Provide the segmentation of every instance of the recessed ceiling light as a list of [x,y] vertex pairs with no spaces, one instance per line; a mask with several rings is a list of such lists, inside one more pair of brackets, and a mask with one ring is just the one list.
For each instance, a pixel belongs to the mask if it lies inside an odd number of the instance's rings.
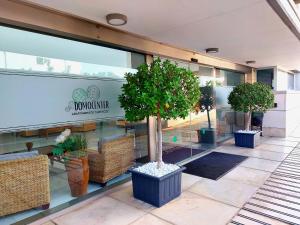
[[115,26],[121,26],[126,24],[127,22],[127,16],[122,14],[116,13],[112,13],[107,15],[106,16],[106,20],[108,24]]
[[218,53],[219,52],[219,48],[208,48],[204,50],[207,52],[205,53]]
[[300,70],[294,69],[295,70],[291,70],[291,72],[296,73],[300,73]]
[[246,61],[246,64],[255,64],[257,62],[254,60],[250,60]]

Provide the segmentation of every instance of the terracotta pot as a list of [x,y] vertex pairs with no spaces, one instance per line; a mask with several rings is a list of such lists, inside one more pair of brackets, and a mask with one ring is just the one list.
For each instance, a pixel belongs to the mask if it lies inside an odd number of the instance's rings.
[[70,158],[65,164],[68,176],[68,181],[70,188],[72,197],[78,197],[83,195],[87,193],[87,190],[89,178],[89,172],[88,159],[87,157],[83,157],[81,158]]
[[33,142],[26,142],[26,146],[28,151],[31,151],[33,146]]

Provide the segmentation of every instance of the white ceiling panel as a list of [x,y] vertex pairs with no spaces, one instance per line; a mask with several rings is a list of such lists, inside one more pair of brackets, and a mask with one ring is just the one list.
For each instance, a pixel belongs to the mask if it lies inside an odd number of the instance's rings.
[[108,13],[122,13],[128,16],[128,24],[119,28],[127,31],[148,37],[155,40],[180,47],[202,52],[209,47],[218,47],[221,51],[214,56],[226,58],[243,64],[248,60],[257,60],[256,67],[277,65],[289,69],[300,69],[300,42],[290,30],[285,25],[268,4],[266,0],[150,0],[132,0],[128,1],[122,0],[27,0],[30,2],[72,14],[106,24],[105,17]]

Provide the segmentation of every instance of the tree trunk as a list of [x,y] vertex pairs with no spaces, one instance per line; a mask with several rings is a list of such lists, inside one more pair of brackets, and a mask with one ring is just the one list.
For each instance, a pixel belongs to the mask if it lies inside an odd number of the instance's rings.
[[251,111],[247,113],[246,120],[246,130],[249,131],[251,127],[251,120],[252,112]]
[[158,163],[157,167],[160,168],[161,168],[162,164],[163,164],[162,157],[162,129],[161,118],[159,114],[157,116],[157,130],[158,142],[158,146],[156,158],[157,163]]
[[211,129],[211,125],[210,116],[208,108],[206,111],[207,111],[208,125],[209,129]]

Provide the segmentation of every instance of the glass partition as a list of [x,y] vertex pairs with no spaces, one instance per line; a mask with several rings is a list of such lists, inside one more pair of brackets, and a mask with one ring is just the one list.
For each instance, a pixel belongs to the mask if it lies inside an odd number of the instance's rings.
[[216,104],[217,138],[217,142],[221,142],[228,139],[232,137],[234,131],[241,129],[244,129],[245,114],[240,112],[236,112],[232,110],[230,105],[228,103],[228,97],[230,93],[236,85],[240,84],[245,82],[245,75],[241,73],[230,71],[218,69],[216,71],[216,78],[221,84],[215,87],[216,99]]
[[0,26],[0,101],[1,105],[0,116],[0,185],[1,189],[0,212],[0,224],[11,224],[41,212],[48,208],[53,208],[74,199],[120,181],[129,177],[127,170],[142,158],[148,158],[148,125],[147,120],[132,123],[124,120],[124,112],[120,107],[118,100],[122,85],[125,81],[124,76],[127,72],[135,72],[138,65],[145,62],[144,55],[30,32]]

